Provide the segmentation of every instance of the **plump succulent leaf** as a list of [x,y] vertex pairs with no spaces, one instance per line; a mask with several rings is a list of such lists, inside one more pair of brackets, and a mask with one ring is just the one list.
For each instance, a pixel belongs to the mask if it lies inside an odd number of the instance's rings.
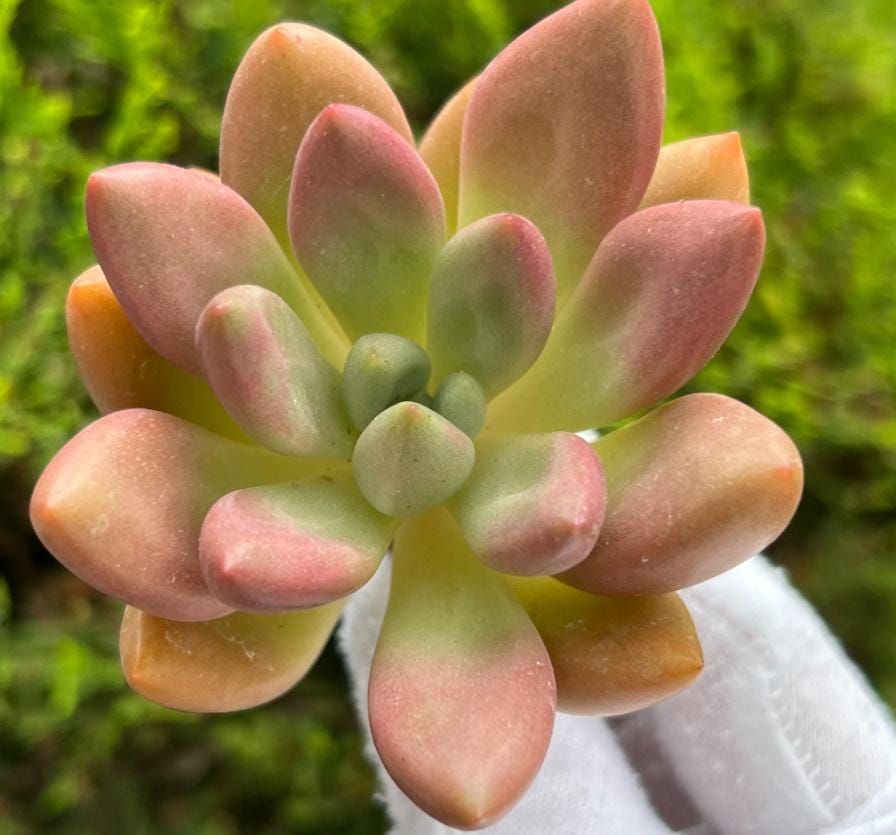
[[458,203],[461,137],[465,112],[476,81],[475,77],[451,97],[436,116],[426,131],[419,145],[419,153],[436,179],[444,201],[447,232],[450,237],[456,232],[458,220]]
[[36,532],[49,551],[73,573],[98,590],[161,617],[187,621],[207,620],[226,614],[232,609],[210,594],[201,573],[198,555],[199,534],[204,514],[218,497],[237,488],[317,474],[326,468],[319,460],[287,459],[250,446],[232,442],[173,416],[145,409],[129,409],[106,415],[85,428],[58,452],[39,479],[31,500],[31,519]]
[[307,611],[266,615],[255,615],[238,612],[210,621],[186,623],[160,618],[130,606],[125,609],[120,632],[120,652],[122,667],[129,685],[142,696],[167,707],[190,712],[211,713],[234,711],[254,707],[278,697],[295,685],[311,667],[323,648],[339,616],[341,604],[337,603]]
[[433,398],[432,408],[460,429],[471,438],[475,438],[482,429],[485,423],[487,405],[484,392],[475,378],[464,372],[455,372],[445,377],[439,385]]
[[364,335],[354,343],[349,353],[343,370],[342,383],[343,396],[350,418],[357,429],[362,430],[381,412],[401,401],[413,399],[419,393],[425,390],[430,377],[431,363],[427,353],[416,342],[394,334],[377,333]]
[[665,146],[661,150],[654,173],[641,203],[641,208],[682,200],[717,199],[749,204],[749,176],[740,137],[737,132],[718,134],[691,138]]
[[289,231],[294,250],[302,266],[351,339],[373,332],[391,332],[422,342],[422,327],[430,272],[445,237],[444,209],[436,182],[416,151],[384,121],[362,109],[346,105],[330,105],[312,122],[296,156],[289,202]]
[[576,430],[605,426],[656,403],[687,382],[719,348],[744,308],[758,276],[766,237],[760,210],[727,201],[698,200],[651,207],[624,219],[603,241],[570,303],[561,313],[543,353],[529,373],[496,401],[489,422],[490,429],[513,427],[519,431]]
[[250,436],[268,448],[286,455],[349,459],[356,434],[348,418],[342,398],[340,375],[320,353],[302,323],[282,298],[268,290],[255,285],[238,285],[217,293],[202,311],[196,327],[195,340],[203,371],[217,397],[240,427]]
[[692,683],[703,667],[703,656],[696,630],[687,608],[676,593],[647,597],[593,595],[567,586],[551,578],[513,578],[511,587],[538,630],[548,650],[556,678],[559,711],[581,714],[619,715],[647,707],[680,691]]
[[89,232],[99,262],[119,302],[138,331],[155,350],[176,365],[192,373],[200,370],[192,335],[200,313],[209,300],[224,288],[240,284],[259,284],[279,294],[297,311],[322,350],[342,359],[340,350],[320,313],[303,291],[296,275],[267,225],[248,203],[234,191],[201,172],[158,163],[129,163],[106,168],[92,174],[87,185],[86,209]]
[[362,433],[356,445],[352,462],[355,477],[362,493],[374,508],[389,516],[406,517],[422,513],[444,502],[460,489],[473,467],[475,453],[472,441],[464,432],[440,415],[419,403],[407,401],[395,405],[379,414]]
[[471,477],[451,505],[465,539],[477,556],[494,569],[513,575],[541,575],[558,573],[578,563],[588,555],[596,541],[604,515],[606,491],[602,465],[586,441],[571,433],[554,433],[543,435],[484,437],[476,442],[476,463]]
[[504,49],[485,70],[476,84],[464,118],[460,175],[460,226],[501,210],[519,213],[536,224],[548,241],[557,274],[558,299],[565,300],[580,278],[602,237],[618,222],[637,207],[652,174],[660,146],[664,105],[663,63],[658,30],[647,0],[577,0],[534,26]]
[[341,102],[365,108],[380,117],[408,142],[412,142],[412,134],[400,104],[385,80],[360,54],[332,35],[305,24],[288,22],[270,27],[255,40],[241,62],[233,79],[225,104],[220,141],[220,164],[222,180],[249,201],[271,227],[283,243],[287,245],[286,225],[289,185],[297,150],[308,128],[321,111],[330,103]]
[[606,469],[608,484],[607,514],[597,543],[587,559],[562,576],[563,580],[587,591],[610,594],[660,594],[701,582],[731,568],[770,544],[789,523],[799,500],[803,479],[801,459],[792,441],[779,427],[746,405],[719,394],[694,394],[672,401],[631,424],[599,439],[594,445]]
[[502,578],[479,563],[467,549],[449,515],[442,509],[404,523],[396,535],[391,595],[371,670],[368,700],[372,737],[386,768],[404,792],[425,811],[450,826],[470,829],[485,826],[508,810],[524,792],[541,764],[551,735],[555,704],[554,678],[543,642]]
[[237,610],[262,613],[314,607],[345,597],[370,580],[388,547],[395,527],[394,521],[376,512],[362,497],[349,471],[343,470],[299,482],[246,488],[225,495],[212,506],[201,528],[199,551],[203,574],[212,594]]
[[128,408],[143,407],[167,412],[236,440],[246,440],[245,436],[223,409],[204,380],[176,367],[153,350],[133,327],[111,290],[100,268],[95,265],[77,277],[70,288],[66,302],[66,322],[70,346],[86,389],[102,414]]
[[435,379],[439,381],[451,372],[462,371],[476,377],[489,399],[520,377],[538,357],[549,335],[554,315],[555,281],[549,252],[542,236],[534,225],[520,216],[506,213],[486,217],[461,230],[445,247],[435,264],[430,291],[427,321],[427,348],[433,361]]

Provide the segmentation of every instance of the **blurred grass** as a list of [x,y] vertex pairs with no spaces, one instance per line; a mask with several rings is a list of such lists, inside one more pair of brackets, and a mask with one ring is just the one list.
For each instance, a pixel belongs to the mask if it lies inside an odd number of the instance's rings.
[[[294,694],[257,712],[230,717],[191,719],[149,705],[125,691],[116,665],[114,611],[53,569],[29,531],[25,507],[33,478],[48,457],[94,413],[76,377],[65,343],[61,308],[69,280],[92,261],[80,204],[85,176],[96,167],[127,159],[163,159],[215,168],[218,121],[230,76],[252,37],[278,19],[300,19],[323,26],[362,49],[390,79],[419,130],[452,90],[479,69],[512,35],[558,5],[550,0],[339,0],[221,2],[210,0],[0,0],[0,565],[9,587],[0,634],[0,835],[8,833],[370,833],[383,831],[382,814],[371,801],[372,780],[362,760],[337,660],[332,654]],[[755,202],[764,209],[769,232],[768,256],[758,292],[725,348],[690,388],[724,391],[753,405],[788,429],[805,455],[807,494],[794,524],[773,549],[891,704],[896,705],[896,289],[896,9],[891,0],[738,0],[654,0],[666,49],[669,99],[667,139],[740,128],[750,162]]]

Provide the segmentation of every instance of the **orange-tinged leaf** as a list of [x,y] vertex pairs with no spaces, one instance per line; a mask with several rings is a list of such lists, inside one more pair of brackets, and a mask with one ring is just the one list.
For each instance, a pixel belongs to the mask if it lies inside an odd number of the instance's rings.
[[675,593],[652,597],[598,596],[572,588],[551,578],[513,578],[510,585],[546,643],[557,681],[559,710],[569,713],[619,715],[647,707],[678,692],[691,684],[703,667],[702,651],[693,622],[684,603]]
[[234,439],[244,440],[245,436],[225,412],[203,379],[177,368],[154,351],[138,333],[119,304],[99,267],[94,265],[74,280],[66,299],[66,321],[70,346],[83,381],[97,408],[104,413],[129,408],[143,407],[169,413]]
[[749,176],[740,137],[736,131],[728,133],[690,138],[665,146],[661,149],[651,181],[641,202],[640,208],[683,200],[716,199],[749,204]]
[[297,683],[311,667],[323,648],[340,614],[343,605],[336,603],[310,610],[272,615],[255,615],[239,612],[212,621],[185,623],[157,617],[130,606],[125,609],[120,632],[120,652],[122,667],[128,684],[140,695],[164,706],[188,712],[214,713],[240,710],[256,706],[277,698]]

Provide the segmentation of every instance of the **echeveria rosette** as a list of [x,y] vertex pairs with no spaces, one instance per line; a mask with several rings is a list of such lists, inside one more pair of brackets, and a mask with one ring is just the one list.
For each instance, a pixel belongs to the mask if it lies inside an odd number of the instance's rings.
[[[610,715],[645,707],[685,687],[703,667],[699,642],[678,590],[726,570],[774,540],[790,519],[802,488],[800,458],[786,434],[747,406],[720,395],[693,394],[656,406],[690,379],[716,351],[744,308],[759,272],[764,242],[761,213],[748,205],[747,165],[736,133],[700,137],[660,148],[664,101],[662,55],[655,20],[645,0],[578,0],[523,34],[447,104],[414,150],[405,116],[385,81],[359,54],[324,32],[297,23],[275,26],[256,39],[238,70],[225,107],[220,177],[151,162],[113,166],[92,176],[87,189],[87,220],[99,263],[74,281],[66,307],[72,351],[102,417],[65,445],[40,478],[31,505],[35,529],[58,559],[91,585],[127,603],[121,633],[121,661],[131,687],[162,704],[189,711],[237,710],[275,698],[301,679],[326,641],[348,596],[370,579],[393,542],[392,590],[371,673],[368,703],[373,741],[394,779],[418,805],[449,825],[474,829],[495,820],[519,799],[544,759],[555,710]],[[591,443],[575,432],[604,427],[654,409]]]

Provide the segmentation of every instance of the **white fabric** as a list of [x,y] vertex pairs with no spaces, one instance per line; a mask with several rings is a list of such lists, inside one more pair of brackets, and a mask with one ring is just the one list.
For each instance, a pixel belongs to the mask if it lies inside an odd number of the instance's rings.
[[[706,667],[696,684],[680,695],[650,709],[609,723],[593,718],[558,716],[554,737],[540,775],[518,806],[498,824],[481,831],[494,835],[657,835],[679,831],[695,835],[896,835],[896,737],[891,717],[813,610],[790,586],[783,573],[758,556],[728,573],[682,593],[692,611],[704,648]],[[339,635],[350,673],[362,726],[366,728],[367,675],[388,593],[388,560],[375,578],[350,604]],[[445,835],[458,831],[441,825],[415,807],[388,778],[368,737],[367,750],[378,771],[393,829],[389,835]]]

